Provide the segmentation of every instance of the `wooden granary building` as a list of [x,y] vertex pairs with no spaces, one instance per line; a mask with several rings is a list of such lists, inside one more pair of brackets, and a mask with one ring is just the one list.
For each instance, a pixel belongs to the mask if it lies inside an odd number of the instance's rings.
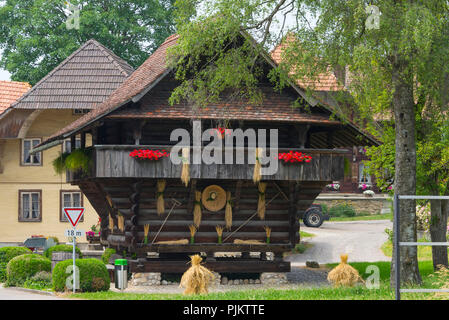
[[[308,98],[304,91],[294,84],[279,93],[273,89],[268,80],[261,82],[261,89],[264,94],[263,105],[225,103],[194,109],[187,103],[170,105],[168,100],[177,83],[172,69],[166,67],[166,49],[176,44],[177,35],[170,37],[117,89],[98,107],[46,140],[38,149],[55,145],[66,139],[81,139],[81,149],[85,150],[91,160],[88,170],[67,173],[67,180],[81,189],[101,218],[101,242],[129,255],[131,271],[181,273],[187,269],[188,254],[197,253],[204,255],[206,266],[219,273],[246,272],[285,272],[290,270],[290,264],[282,259],[283,253],[292,249],[299,241],[299,217],[311,204],[326,184],[343,178],[344,172],[344,148],[377,143],[352,124],[338,120],[324,104]],[[245,153],[245,162],[238,164],[194,163],[195,130],[204,131],[208,129],[216,130],[218,137],[224,138],[230,129],[278,130],[278,150],[275,156],[278,166],[276,173],[255,178],[258,162],[255,156],[262,148],[253,148],[247,142],[230,150],[233,157],[241,148]],[[160,154],[171,154],[178,141],[171,141],[170,137],[175,128],[190,133],[191,140],[176,153],[182,160],[177,164],[169,157]],[[260,56],[267,69],[277,66],[269,56]],[[237,258],[218,256],[217,252],[241,252]],[[309,111],[291,106],[299,97]],[[297,162],[284,162],[288,154],[296,156]],[[205,151],[207,142],[195,146],[201,151]],[[267,259],[267,252],[274,252],[274,259]],[[196,226],[193,237],[188,226]],[[265,148],[269,148],[273,141],[269,140]],[[250,252],[260,253],[256,258]],[[91,139],[93,145],[85,145]],[[152,252],[160,255],[147,255]]]

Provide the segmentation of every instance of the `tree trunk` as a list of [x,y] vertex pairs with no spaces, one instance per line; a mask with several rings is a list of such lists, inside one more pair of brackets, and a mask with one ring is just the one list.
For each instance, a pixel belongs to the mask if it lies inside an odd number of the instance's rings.
[[[393,107],[395,119],[395,145],[396,149],[395,164],[395,179],[394,183],[395,191],[398,195],[416,195],[416,155],[415,132],[415,116],[414,107],[412,77],[408,71],[408,65],[406,60],[397,55],[394,59],[392,68],[393,98]],[[400,200],[400,227],[400,242],[417,242],[416,225],[416,206],[414,200]],[[400,256],[401,260],[400,271],[402,285],[403,283],[414,284],[422,282],[419,272],[417,257],[417,247],[403,246],[400,249]],[[394,273],[395,267],[395,254],[393,254],[391,266],[391,285],[395,285]]]
[[[431,200],[431,211],[430,228],[431,242],[446,242],[447,221],[448,217],[448,212],[449,208],[447,200]],[[448,260],[447,247],[443,246],[432,246],[432,257],[434,270],[437,270],[439,265],[442,265],[448,267]]]

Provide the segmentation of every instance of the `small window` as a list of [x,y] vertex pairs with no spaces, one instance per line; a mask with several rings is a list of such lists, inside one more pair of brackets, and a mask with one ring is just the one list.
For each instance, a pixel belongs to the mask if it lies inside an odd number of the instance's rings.
[[371,186],[371,177],[367,172],[367,167],[362,163],[360,163],[359,166],[359,183],[361,183]]
[[[63,153],[68,151],[71,150],[71,140],[69,139],[65,140],[64,139],[63,148]],[[81,139],[76,139],[75,142],[75,148],[80,148],[81,146]]]
[[[63,209],[67,207],[83,207],[83,200],[82,193],[79,191],[69,191],[71,190],[66,191],[62,190],[61,192],[60,201],[60,221],[63,222],[68,222],[68,220],[65,214]],[[84,221],[83,220],[84,215],[83,215],[80,221]]]
[[21,158],[21,164],[24,165],[41,165],[42,163],[42,152],[37,153],[33,154],[30,154],[30,152],[34,147],[40,143],[41,143],[41,139],[39,138],[35,138],[31,139],[23,139],[22,142],[21,153],[22,151]]
[[19,190],[19,222],[29,222],[40,221],[42,220],[41,195],[42,194],[41,190]]
[[82,115],[86,114],[92,110],[88,109],[73,109],[73,115]]

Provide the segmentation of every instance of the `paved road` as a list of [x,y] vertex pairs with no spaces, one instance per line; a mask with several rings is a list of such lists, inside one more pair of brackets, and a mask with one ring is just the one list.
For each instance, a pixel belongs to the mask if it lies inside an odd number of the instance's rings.
[[0,284],[0,300],[60,300],[62,299],[55,296],[31,292],[27,292],[20,290],[12,288],[3,288]]
[[392,228],[392,222],[388,220],[379,220],[375,221],[365,221],[335,222],[327,221],[319,228],[308,228],[301,224],[301,230],[317,235],[307,241],[314,245],[303,254],[294,254],[284,259],[292,262],[292,266],[300,266],[305,265],[305,262],[311,260],[320,263],[331,263],[340,261],[340,254],[344,253],[348,253],[350,262],[364,261],[368,262],[383,261],[389,261],[392,259],[384,255],[380,249],[381,245],[387,240],[387,236],[384,232],[385,228]]

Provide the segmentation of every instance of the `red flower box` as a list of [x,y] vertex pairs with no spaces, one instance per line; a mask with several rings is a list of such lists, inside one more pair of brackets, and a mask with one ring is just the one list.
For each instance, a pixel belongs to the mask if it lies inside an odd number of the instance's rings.
[[304,162],[308,163],[312,161],[312,157],[301,152],[295,152],[291,150],[287,153],[279,153],[279,157],[278,155],[279,160],[283,160],[285,164],[286,163],[299,163]]
[[160,150],[140,149],[136,149],[131,152],[130,152],[129,156],[134,158],[137,159],[141,159],[158,160],[161,158],[165,157],[169,157],[169,153],[165,150]]

